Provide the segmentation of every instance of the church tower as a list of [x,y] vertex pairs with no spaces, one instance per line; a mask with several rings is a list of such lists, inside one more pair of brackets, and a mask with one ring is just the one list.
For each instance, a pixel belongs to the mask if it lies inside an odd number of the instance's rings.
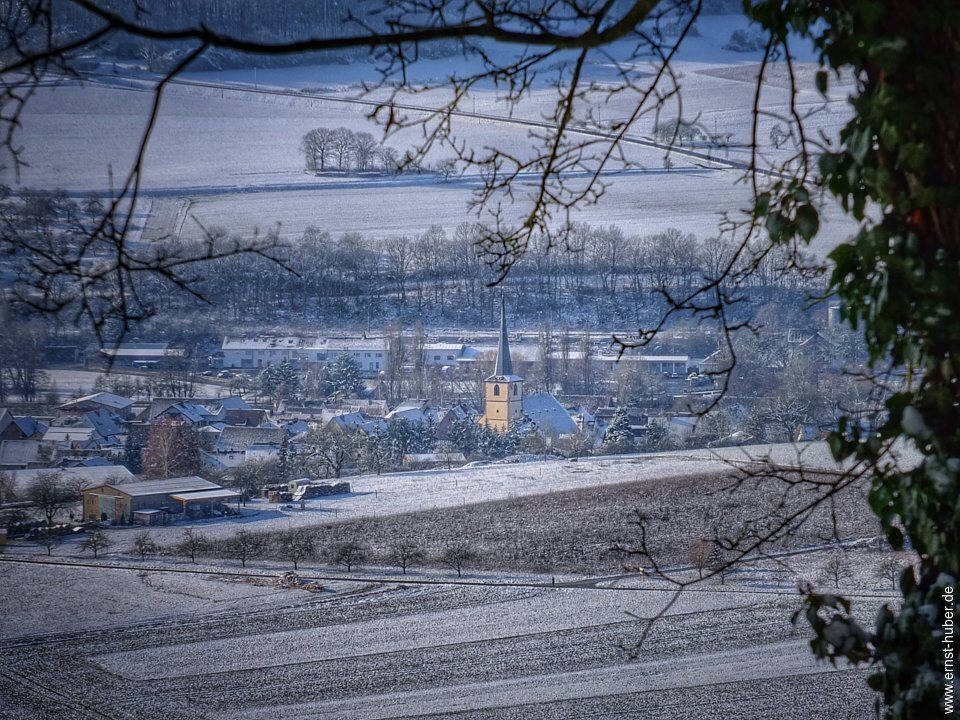
[[514,374],[507,334],[504,297],[501,291],[501,316],[499,346],[494,373],[485,380],[485,397],[483,422],[486,426],[499,432],[506,432],[512,423],[519,422],[522,416],[522,388],[523,378]]

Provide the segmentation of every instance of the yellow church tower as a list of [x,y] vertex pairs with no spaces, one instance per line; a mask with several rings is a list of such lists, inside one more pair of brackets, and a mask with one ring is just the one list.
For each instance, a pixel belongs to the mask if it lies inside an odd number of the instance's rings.
[[485,379],[485,392],[484,415],[481,421],[488,427],[499,432],[506,432],[512,423],[519,422],[522,416],[522,388],[523,378],[514,374],[507,334],[504,297],[501,291],[501,316],[499,346],[494,374]]

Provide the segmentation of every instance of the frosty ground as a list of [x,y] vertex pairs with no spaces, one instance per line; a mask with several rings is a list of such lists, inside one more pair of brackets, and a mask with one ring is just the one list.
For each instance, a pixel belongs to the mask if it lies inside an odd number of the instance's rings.
[[[446,568],[416,568],[405,575],[385,564],[345,571],[311,559],[299,573],[324,585],[321,593],[277,586],[276,578],[291,565],[279,559],[257,560],[242,569],[237,561],[204,558],[196,566],[177,556],[137,560],[122,540],[134,531],[116,529],[117,545],[95,562],[70,542],[56,549],[50,563],[39,548],[10,546],[0,567],[4,614],[0,621],[0,695],[10,718],[98,717],[241,718],[474,718],[685,717],[788,718],[802,707],[806,716],[817,718],[868,718],[872,705],[861,671],[818,664],[808,652],[806,627],[788,619],[800,603],[794,584],[801,577],[823,584],[822,566],[833,551],[812,544],[786,556],[754,563],[723,581],[714,578],[688,588],[677,599],[672,585],[631,572],[589,577],[469,568],[462,579]],[[241,521],[218,520],[196,525],[211,536],[227,537],[239,527],[280,529],[295,523],[326,528],[415,516],[426,502],[437,516],[496,502],[540,504],[552,512],[547,500],[579,492],[609,492],[615,488],[705,477],[728,465],[704,453],[517,465],[354,479],[360,492],[324,500],[320,511],[253,511]],[[883,554],[848,543],[842,588],[865,620],[897,595],[873,572]],[[809,466],[832,467],[823,445],[724,451],[728,462],[767,452],[786,465],[800,455]],[[696,571],[681,560],[671,570],[677,578],[692,578]],[[642,646],[630,656],[649,620],[661,613]],[[591,523],[570,517],[568,524],[589,536]],[[173,527],[157,534],[170,542],[182,528]]]
[[[668,592],[555,587],[327,581],[321,594],[257,585],[258,580],[151,570],[28,566],[3,562],[7,621],[24,620],[23,605],[41,606],[51,626],[21,624],[4,635],[0,680],[7,718],[109,717],[230,718],[454,718],[696,717],[793,718],[798,707],[814,718],[868,718],[869,700],[860,671],[831,669],[812,660],[802,633],[787,620],[797,601],[791,594],[713,588],[687,593],[660,619],[633,661],[623,648],[635,645],[646,619],[660,611],[671,596]],[[67,626],[64,615],[85,619],[55,633],[52,628]]]

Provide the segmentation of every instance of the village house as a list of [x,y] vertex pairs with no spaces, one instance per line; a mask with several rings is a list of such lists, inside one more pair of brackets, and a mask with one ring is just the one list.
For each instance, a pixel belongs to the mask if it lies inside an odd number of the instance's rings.
[[467,347],[462,343],[452,343],[436,342],[424,344],[422,352],[423,358],[423,363],[425,367],[431,367],[454,366],[461,362]]
[[32,440],[41,437],[48,427],[44,424],[31,416],[15,416],[5,408],[0,408],[0,440]]
[[281,337],[256,336],[251,338],[245,337],[227,337],[222,341],[220,353],[222,357],[219,364],[223,368],[246,369],[256,369],[279,364],[285,361],[301,366],[326,360],[327,354],[327,346],[325,341],[319,338]]
[[206,455],[211,466],[220,469],[230,468],[242,463],[254,460],[265,460],[277,457],[286,432],[284,429],[275,427],[258,427],[226,426],[215,437],[212,448]]
[[96,411],[105,411],[127,420],[133,419],[133,408],[135,404],[132,399],[107,392],[99,392],[69,401],[58,406],[58,416],[76,415]]
[[385,342],[383,338],[374,338],[370,339],[364,337],[360,338],[331,338],[327,340],[326,347],[327,353],[326,358],[328,362],[334,362],[339,356],[347,355],[353,358],[359,366],[362,373],[368,376],[375,376],[379,373],[387,371],[387,355]]

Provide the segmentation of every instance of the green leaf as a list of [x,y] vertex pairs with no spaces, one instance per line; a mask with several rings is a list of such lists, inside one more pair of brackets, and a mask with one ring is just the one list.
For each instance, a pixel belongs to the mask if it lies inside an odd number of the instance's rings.
[[798,207],[796,213],[796,223],[799,234],[805,241],[810,242],[819,230],[819,215],[816,209],[811,205],[805,204]]
[[827,96],[828,86],[828,72],[824,69],[819,69],[816,74],[816,87],[823,96]]
[[776,211],[767,216],[765,223],[765,227],[772,242],[776,243],[781,241],[786,236],[788,224],[780,211]]

